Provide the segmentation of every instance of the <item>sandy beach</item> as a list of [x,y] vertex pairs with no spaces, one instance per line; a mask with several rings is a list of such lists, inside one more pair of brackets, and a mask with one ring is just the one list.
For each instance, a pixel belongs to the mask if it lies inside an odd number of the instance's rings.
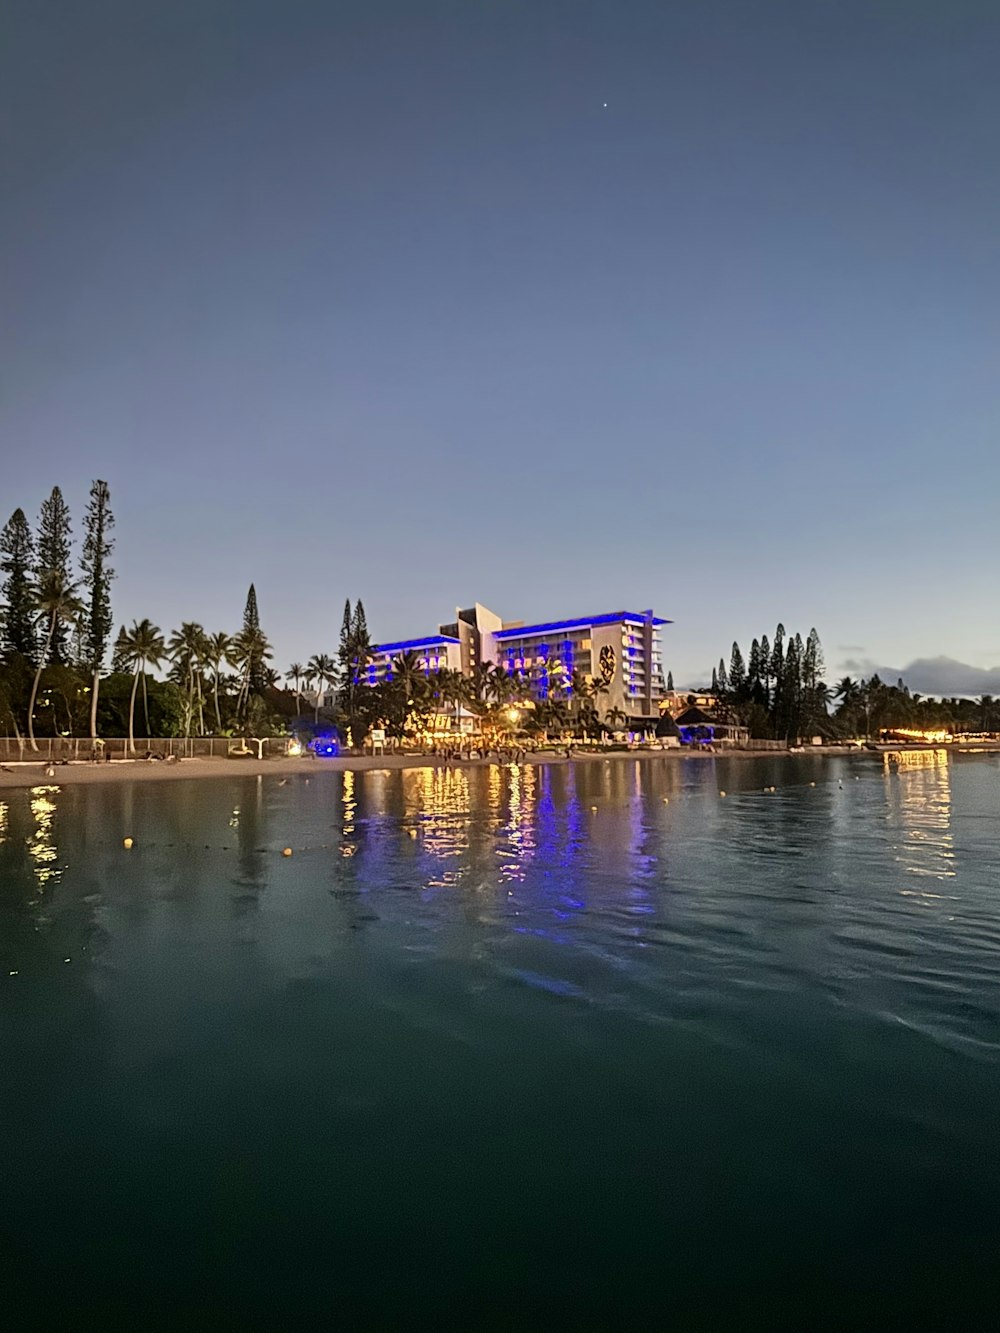
[[[0,768],[0,789],[39,785],[43,783],[90,784],[123,781],[169,781],[181,779],[300,774],[315,775],[320,772],[363,771],[445,767],[445,761],[441,756],[413,754],[346,756],[330,759],[278,757],[266,758],[192,758],[175,761],[117,760],[110,763],[78,762],[56,763],[50,776],[48,760],[8,762]],[[553,764],[634,761],[649,763],[701,762],[722,758],[749,759],[789,755],[789,750],[757,751],[731,750],[716,752],[681,750],[636,749],[574,753],[571,757],[549,751],[526,753],[522,762],[529,764]],[[497,763],[495,757],[454,761],[451,767],[478,767]],[[815,755],[850,753],[842,747],[815,747],[804,753]]]

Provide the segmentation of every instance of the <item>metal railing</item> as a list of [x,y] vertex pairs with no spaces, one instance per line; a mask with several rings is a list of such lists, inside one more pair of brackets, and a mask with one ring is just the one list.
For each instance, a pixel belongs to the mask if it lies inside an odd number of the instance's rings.
[[[103,737],[96,743],[88,737],[36,737],[37,750],[33,749],[28,738],[0,737],[0,762],[28,762],[103,761],[142,758],[148,754],[181,758],[224,758],[233,753],[243,753],[243,740],[238,737],[136,738],[131,751],[127,737]],[[265,739],[262,749],[265,755],[284,754],[288,737],[280,736]],[[250,743],[250,753],[256,757],[259,743],[255,740]]]

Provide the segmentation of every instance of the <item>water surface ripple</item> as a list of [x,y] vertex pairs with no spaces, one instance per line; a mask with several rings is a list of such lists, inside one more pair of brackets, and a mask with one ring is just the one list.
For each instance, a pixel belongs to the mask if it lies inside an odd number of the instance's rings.
[[931,751],[898,764],[871,759],[635,760],[311,776],[11,790],[0,800],[0,1107],[7,1151],[2,1182],[8,1314],[40,1324],[286,1328],[322,1320],[345,1327],[620,1328],[639,1321],[688,1327],[928,1324],[983,1327],[1000,1288],[1000,765]]

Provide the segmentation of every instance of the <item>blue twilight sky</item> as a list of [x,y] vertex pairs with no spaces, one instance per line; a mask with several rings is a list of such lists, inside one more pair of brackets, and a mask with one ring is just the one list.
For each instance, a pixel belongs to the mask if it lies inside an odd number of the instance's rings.
[[509,619],[652,607],[672,619],[664,655],[678,682],[696,683],[732,643],[774,628],[820,629],[830,672],[950,656],[966,666],[917,662],[914,688],[1000,688],[997,501],[1000,494],[1000,9],[995,0],[353,0],[24,0],[3,6],[0,35],[0,523],[19,504],[32,516],[57,482],[79,515],[92,477],[108,479],[118,522],[116,619],[237,629],[251,579],[280,666],[335,647],[344,596],[363,596],[376,640],[421,634],[477,598]]

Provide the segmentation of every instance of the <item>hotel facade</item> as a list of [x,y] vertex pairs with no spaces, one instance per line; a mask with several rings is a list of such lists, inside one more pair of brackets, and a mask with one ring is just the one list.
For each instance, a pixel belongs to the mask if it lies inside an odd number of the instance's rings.
[[479,603],[471,608],[458,610],[454,621],[439,626],[437,634],[375,646],[367,672],[372,685],[392,674],[392,662],[406,651],[416,653],[420,668],[428,672],[447,667],[468,676],[480,665],[495,665],[523,677],[536,700],[571,697],[573,672],[603,682],[606,688],[598,702],[602,715],[613,709],[633,726],[651,725],[659,719],[666,692],[659,630],[671,622],[647,612],[618,611],[531,624],[507,622]]

